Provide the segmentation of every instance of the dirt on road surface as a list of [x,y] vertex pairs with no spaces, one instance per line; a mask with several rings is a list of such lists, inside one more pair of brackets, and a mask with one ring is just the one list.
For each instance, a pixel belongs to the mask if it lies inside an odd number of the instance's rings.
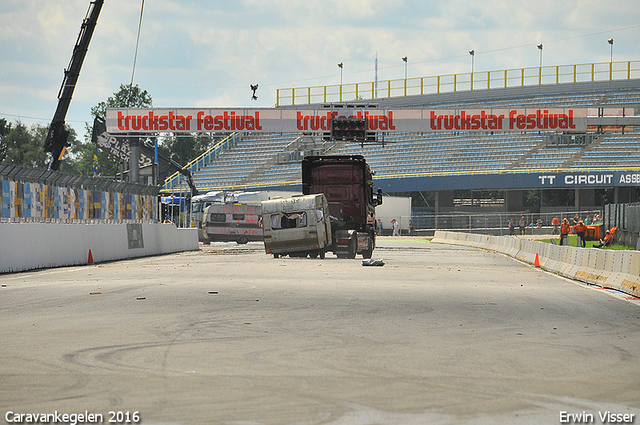
[[0,275],[0,410],[4,423],[16,423],[19,414],[102,414],[102,423],[121,418],[120,423],[131,423],[158,424],[560,424],[572,414],[592,415],[593,423],[602,423],[599,414],[634,415],[635,424],[640,420],[640,301],[560,278],[497,253],[432,243],[420,238],[381,238],[372,258],[384,259],[384,267],[363,267],[361,260],[280,258],[265,255],[262,243],[217,243],[197,251],[111,263]]

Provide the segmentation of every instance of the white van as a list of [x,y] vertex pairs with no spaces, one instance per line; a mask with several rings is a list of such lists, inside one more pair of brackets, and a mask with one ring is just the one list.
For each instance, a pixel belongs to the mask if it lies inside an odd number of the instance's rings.
[[261,203],[262,209],[264,241],[266,254],[273,254],[275,259],[282,255],[288,255],[294,257],[304,257],[308,255],[312,258],[325,258],[325,254],[332,244],[331,227],[327,200],[323,194],[314,194],[312,195],[298,196],[268,200]]

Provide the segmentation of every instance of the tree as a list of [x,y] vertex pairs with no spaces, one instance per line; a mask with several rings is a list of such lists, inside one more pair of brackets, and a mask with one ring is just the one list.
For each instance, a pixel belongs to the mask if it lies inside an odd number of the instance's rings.
[[44,141],[49,128],[37,124],[30,128],[19,122],[14,126],[7,126],[5,121],[2,132],[5,133],[2,138],[2,144],[4,147],[3,161],[10,164],[31,167],[46,168],[48,156],[44,149]]
[[163,155],[171,159],[182,166],[186,165],[211,147],[217,140],[206,134],[192,134],[175,136],[164,139],[160,151]]
[[0,119],[0,163],[4,161],[7,151],[7,146],[4,141],[5,136],[7,135],[11,128],[11,123],[7,124],[6,119],[2,118],[4,119]]
[[[121,84],[119,91],[110,96],[106,101],[100,102],[95,106],[91,108],[91,113],[93,117],[97,117],[106,118],[106,109],[109,107],[138,107],[143,108],[152,106],[152,97],[146,90],[142,90],[138,85],[132,86]],[[79,142],[70,148],[70,153],[75,159],[73,170],[76,173],[88,176],[93,175],[94,154],[96,154],[96,146],[92,142],[92,129],[93,123],[85,125],[85,142]],[[101,176],[112,177],[116,175],[118,171],[119,159],[109,154],[98,149],[97,153],[99,173]]]
[[138,85],[132,86],[121,84],[120,86],[120,90],[112,96],[108,98],[106,102],[101,102],[91,109],[92,116],[97,117],[106,118],[106,110],[108,107],[121,108],[143,108],[152,107],[152,97],[146,90],[142,90]]

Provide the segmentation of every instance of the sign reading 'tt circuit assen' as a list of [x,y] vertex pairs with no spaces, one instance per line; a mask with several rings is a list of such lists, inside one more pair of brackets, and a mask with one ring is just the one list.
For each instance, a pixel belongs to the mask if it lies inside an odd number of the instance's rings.
[[623,186],[640,186],[640,173],[634,172],[617,172],[573,173],[558,173],[540,174],[537,176],[540,187],[600,187]]

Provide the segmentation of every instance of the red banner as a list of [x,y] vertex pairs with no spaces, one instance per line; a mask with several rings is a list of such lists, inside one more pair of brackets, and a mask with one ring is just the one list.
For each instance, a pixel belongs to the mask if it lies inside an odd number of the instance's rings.
[[403,109],[343,108],[312,110],[277,109],[269,108],[258,109],[190,108],[154,109],[107,109],[107,133],[113,134],[189,133],[208,132],[228,132],[293,133],[297,132],[322,133],[331,131],[331,120],[343,118],[357,118],[366,120],[367,132],[409,132],[426,133],[456,131],[498,131],[507,132],[542,131],[583,132],[587,130],[587,108],[520,109]]

